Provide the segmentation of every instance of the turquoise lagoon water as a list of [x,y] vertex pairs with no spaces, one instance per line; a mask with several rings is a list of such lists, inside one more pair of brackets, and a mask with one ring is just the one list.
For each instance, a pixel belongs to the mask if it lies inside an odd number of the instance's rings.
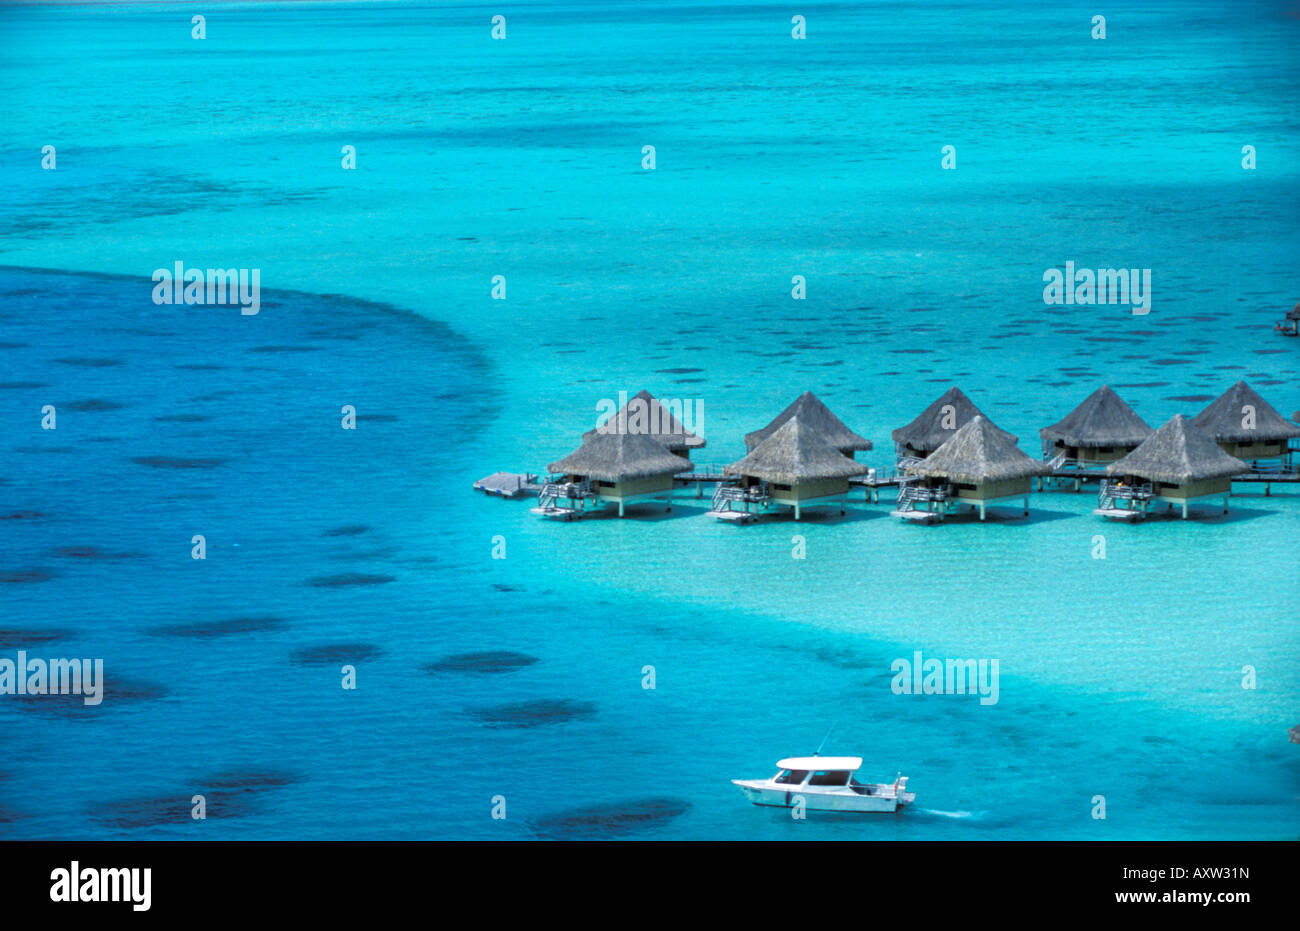
[[[1287,415],[1300,405],[1295,347],[1269,331],[1294,294],[1299,234],[1296,21],[1274,4],[1178,3],[1113,8],[1104,43],[1088,39],[1090,11],[1010,4],[807,6],[809,40],[790,40],[787,6],[536,3],[511,6],[213,4],[201,43],[182,5],[4,6],[0,18],[0,650],[105,658],[109,696],[97,710],[53,700],[0,701],[0,836],[27,838],[759,838],[764,839],[1295,838],[1300,765],[1285,733],[1298,719],[1296,494],[1240,489],[1230,514],[1128,527],[1097,522],[1089,493],[1036,494],[1029,520],[902,527],[883,504],[735,529],[704,518],[704,501],[563,525],[534,520],[526,505],[471,494],[470,482],[496,469],[540,469],[574,447],[603,399],[638,390],[704,401],[705,462],[737,459],[742,439],[808,387],[877,447],[864,458],[888,465],[890,432],[954,382],[1036,454],[1036,431],[1109,382],[1154,426],[1246,377]],[[826,752],[863,754],[877,779],[909,773],[918,805],[897,818],[805,820],[745,804],[728,779],[769,774],[776,757],[811,751],[835,723]],[[150,273],[174,263],[262,269],[263,310],[154,306]],[[1065,263],[1153,269],[1153,311],[1042,304],[1042,271]],[[999,659],[1000,700],[892,694],[890,664],[920,648],[926,656]],[[455,668],[448,656],[512,650],[536,661],[498,672]],[[507,13],[507,41],[488,38],[492,13]],[[194,793],[209,797],[207,822],[188,817]],[[341,664],[356,664],[358,689],[339,688]],[[341,146],[357,146],[357,171],[339,169]],[[340,430],[342,405],[358,408],[358,430]],[[957,146],[958,170],[938,169],[945,144]],[[807,276],[808,300],[789,299],[794,274]],[[39,429],[43,404],[59,410],[56,431]],[[1244,144],[1257,146],[1258,170],[1240,169]],[[57,171],[39,170],[45,144],[57,147]],[[657,170],[640,170],[642,145],[656,146]],[[192,535],[207,537],[207,560],[190,559]],[[507,301],[489,298],[496,274],[508,278]],[[806,537],[807,559],[791,559],[793,534]]]

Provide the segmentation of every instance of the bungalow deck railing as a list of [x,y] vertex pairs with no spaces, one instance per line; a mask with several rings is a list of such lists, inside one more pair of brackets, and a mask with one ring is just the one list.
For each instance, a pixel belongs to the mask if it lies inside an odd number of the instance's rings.
[[1255,460],[1248,463],[1249,467],[1245,475],[1254,476],[1286,476],[1294,473],[1287,468],[1287,463],[1282,459],[1270,459],[1268,460]]
[[1099,506],[1103,509],[1111,508],[1121,503],[1127,507],[1131,507],[1135,504],[1146,504],[1153,496],[1153,487],[1151,483],[1146,483],[1139,485],[1124,484],[1108,479],[1102,479],[1099,491]]
[[878,468],[872,467],[862,475],[853,477],[849,479],[851,485],[863,485],[874,486],[900,484],[920,480],[921,476],[911,475],[898,468]]
[[715,491],[712,501],[712,510],[716,511],[730,509],[731,503],[764,503],[771,498],[763,489],[744,488],[720,485]]
[[947,486],[934,487],[906,484],[900,486],[897,502],[901,509],[906,510],[914,509],[917,504],[927,503],[946,503],[951,495]]
[[1078,467],[1078,460],[1069,457],[1068,452],[1064,450],[1057,452],[1053,455],[1051,450],[1044,451],[1043,458],[1046,464],[1054,471],[1069,467]]
[[692,463],[682,472],[677,474],[673,477],[679,481],[707,482],[712,481],[729,481],[736,480],[736,476],[724,474],[725,463]]
[[557,483],[548,481],[543,487],[538,496],[538,506],[544,508],[557,505],[557,499],[573,500],[586,497],[591,493],[589,482],[576,483],[572,482]]

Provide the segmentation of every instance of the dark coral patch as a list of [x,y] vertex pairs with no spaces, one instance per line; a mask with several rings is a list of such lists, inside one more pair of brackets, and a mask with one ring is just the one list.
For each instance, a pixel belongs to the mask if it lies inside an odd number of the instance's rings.
[[685,800],[673,798],[650,798],[577,809],[541,817],[532,822],[533,831],[542,838],[585,840],[612,839],[652,829],[669,823],[689,810],[690,804]]
[[291,661],[299,665],[326,666],[342,664],[353,664],[384,655],[382,649],[372,644],[354,643],[352,644],[327,644],[301,648],[291,653]]
[[161,415],[154,418],[155,422],[195,423],[208,421],[212,419],[210,415],[186,413],[176,413],[178,414]]
[[105,680],[100,685],[99,700],[98,704],[86,704],[84,694],[71,693],[12,696],[24,710],[61,716],[69,718],[90,717],[123,703],[149,702],[164,699],[171,694],[168,688],[160,684],[141,680],[115,679],[105,676]]
[[463,673],[483,673],[492,674],[514,671],[536,663],[538,658],[530,655],[511,651],[484,651],[450,655],[442,659],[425,664],[423,670],[433,673],[454,672]]
[[0,628],[0,649],[7,650],[40,644],[65,639],[72,635],[70,630],[56,628],[42,629]]
[[293,784],[298,781],[296,776],[270,772],[233,773],[217,775],[198,782],[194,788],[181,789],[170,795],[116,800],[92,810],[92,817],[107,825],[128,829],[190,824],[194,823],[194,795],[202,795],[205,819],[222,819],[246,816],[260,811],[265,791]]
[[389,583],[396,580],[396,576],[383,574],[343,573],[335,575],[315,577],[308,580],[307,584],[316,587],[324,587],[328,588],[377,585]]
[[90,368],[110,367],[122,364],[120,360],[101,358],[97,358],[75,357],[76,358],[62,358],[53,360],[61,364],[77,367]]
[[122,409],[124,405],[118,402],[102,399],[87,399],[78,401],[63,403],[57,407],[76,412],[103,412]]
[[357,525],[346,525],[326,530],[323,535],[328,537],[349,536],[359,535],[368,532],[371,528],[367,525]]
[[142,465],[158,468],[181,470],[215,468],[228,460],[221,458],[200,458],[157,456],[144,456],[142,457],[134,457],[132,461]]
[[278,617],[237,617],[226,619],[198,622],[191,624],[165,625],[151,629],[149,633],[153,635],[188,638],[205,638],[280,630],[287,627],[287,621]]
[[108,552],[92,546],[66,546],[57,548],[54,553],[59,556],[67,558],[90,560],[116,560],[136,558],[142,554],[127,552]]
[[0,584],[13,584],[36,583],[47,581],[55,577],[55,573],[42,569],[35,568],[31,569],[9,570],[0,571]]
[[510,728],[530,728],[593,718],[598,710],[593,703],[568,699],[543,699],[534,701],[510,703],[472,710],[471,715],[489,727]]

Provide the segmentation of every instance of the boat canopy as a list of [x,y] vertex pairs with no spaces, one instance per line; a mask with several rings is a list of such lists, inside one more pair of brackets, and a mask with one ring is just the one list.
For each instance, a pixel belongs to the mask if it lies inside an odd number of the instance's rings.
[[854,757],[825,757],[815,756],[807,757],[788,758],[778,761],[778,768],[782,770],[823,771],[856,771],[862,766],[862,758]]

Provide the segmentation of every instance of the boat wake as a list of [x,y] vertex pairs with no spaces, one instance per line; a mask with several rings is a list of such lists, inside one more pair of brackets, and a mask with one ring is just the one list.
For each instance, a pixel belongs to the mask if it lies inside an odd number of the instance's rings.
[[943,817],[956,819],[973,818],[977,818],[982,813],[966,811],[948,811],[929,809],[918,809],[916,813],[930,816]]

